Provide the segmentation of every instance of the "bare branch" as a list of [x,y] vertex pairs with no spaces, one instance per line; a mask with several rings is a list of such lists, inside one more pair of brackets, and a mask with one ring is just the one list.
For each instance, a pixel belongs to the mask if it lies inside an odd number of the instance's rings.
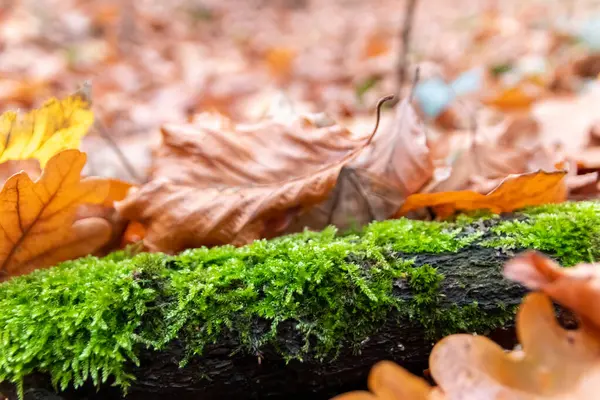
[[401,93],[406,78],[407,72],[408,56],[410,48],[410,42],[412,30],[412,26],[417,3],[417,0],[407,0],[401,32],[401,38],[400,47],[401,45],[400,56],[398,62],[398,93]]

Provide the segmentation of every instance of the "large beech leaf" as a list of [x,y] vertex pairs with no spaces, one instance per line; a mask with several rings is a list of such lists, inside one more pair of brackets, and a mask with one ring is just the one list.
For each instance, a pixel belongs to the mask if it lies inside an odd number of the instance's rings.
[[93,217],[75,220],[79,206],[86,204],[101,204],[106,201],[109,191],[110,183],[106,180],[94,178],[81,179],[80,174],[86,160],[86,155],[78,150],[64,150],[50,159],[38,180],[34,182],[25,172],[20,172],[8,178],[0,193],[0,273],[2,278],[27,273],[35,269],[51,266],[61,261],[89,254],[101,247],[109,240],[111,233],[111,226],[105,219]]
[[299,117],[288,123],[268,120],[255,124],[234,124],[225,118],[212,115],[205,115],[191,125],[167,125],[162,129],[163,143],[155,155],[155,163],[152,170],[152,180],[137,190],[132,189],[124,201],[117,203],[117,209],[124,217],[142,222],[147,228],[145,243],[150,249],[173,252],[192,247],[230,243],[243,244],[258,238],[272,236],[283,230],[296,214],[325,200],[334,187],[341,169],[346,165],[369,143],[371,135],[356,137],[347,130],[321,116]]

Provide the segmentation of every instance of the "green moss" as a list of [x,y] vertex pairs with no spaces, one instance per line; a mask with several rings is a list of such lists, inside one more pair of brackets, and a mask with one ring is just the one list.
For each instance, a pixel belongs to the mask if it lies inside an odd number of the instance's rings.
[[394,251],[406,253],[426,253],[455,252],[462,248],[467,246],[481,236],[481,232],[463,235],[463,228],[455,224],[443,222],[436,222],[414,221],[405,219],[384,221],[371,224],[364,229],[362,237],[367,246],[374,248],[383,248],[389,251]]
[[91,257],[64,263],[58,268],[35,272],[27,276],[16,278],[0,286],[0,327],[0,379],[21,383],[24,376],[35,371],[45,371],[51,374],[54,384],[64,389],[71,383],[79,386],[90,377],[94,383],[105,382],[110,375],[116,384],[125,386],[131,378],[124,369],[125,361],[138,362],[133,348],[136,343],[134,332],[139,328],[148,303],[154,296],[153,291],[142,287],[131,277],[137,260],[127,260],[119,253],[109,258],[101,260]]
[[493,236],[481,244],[488,247],[501,248],[506,250],[525,249],[534,248],[548,253],[554,256],[565,266],[570,266],[583,261],[595,261],[600,253],[600,249],[598,241],[600,237],[600,203],[594,202],[580,202],[557,205],[550,205],[527,209],[523,213],[524,218],[520,220],[503,221],[491,229]]
[[[569,262],[588,260],[587,246],[595,242],[600,213],[595,202],[529,209],[521,221],[504,221],[498,218],[488,218],[492,237],[482,226],[481,220],[461,219],[446,223],[399,220],[373,223],[357,233],[339,235],[333,228],[256,242],[241,248],[226,246],[188,250],[178,255],[114,253],[103,259],[88,257],[0,284],[0,379],[21,383],[24,376],[35,371],[49,373],[58,387],[79,386],[90,377],[97,385],[110,379],[125,388],[132,378],[127,372],[127,363],[137,363],[136,354],[144,347],[160,350],[176,338],[186,345],[188,357],[202,353],[206,346],[224,337],[236,339],[240,344],[239,351],[259,355],[265,345],[273,346],[286,359],[332,359],[343,349],[357,346],[391,317],[421,325],[428,339],[459,331],[483,332],[503,324],[514,315],[514,308],[500,304],[483,309],[476,303],[459,305],[450,303],[441,289],[446,278],[432,266],[415,261],[414,255],[456,252],[468,246],[501,246],[505,248],[535,248],[556,253]],[[301,346],[291,347],[291,341],[281,339],[283,333],[300,338]],[[398,285],[407,285],[400,298],[396,289]],[[545,223],[559,229],[542,229]]]

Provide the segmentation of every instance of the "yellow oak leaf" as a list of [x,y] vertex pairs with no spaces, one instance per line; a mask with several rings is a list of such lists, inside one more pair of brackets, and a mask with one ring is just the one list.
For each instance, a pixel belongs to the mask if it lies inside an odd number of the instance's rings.
[[77,210],[82,204],[102,204],[108,195],[110,184],[107,180],[96,178],[81,179],[80,175],[86,160],[86,155],[78,150],[71,149],[60,152],[49,160],[39,179],[35,182],[23,171],[11,176],[6,182],[0,192],[0,280],[12,276],[24,274],[39,268],[51,266],[59,262],[92,253],[103,246],[110,239],[111,226],[105,219],[93,217],[75,221]]
[[70,149],[75,149],[79,147],[81,139],[86,135],[94,120],[93,112],[91,111],[89,102],[81,94],[75,94],[62,100],[50,99],[40,108],[24,114],[20,114],[10,111],[0,115],[0,163],[9,160],[19,160],[32,158],[37,159],[42,169],[51,157],[63,150]]

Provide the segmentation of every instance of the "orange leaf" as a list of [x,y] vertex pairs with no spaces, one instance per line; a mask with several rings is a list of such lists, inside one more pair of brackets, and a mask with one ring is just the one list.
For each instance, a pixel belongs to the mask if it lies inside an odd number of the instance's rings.
[[495,96],[484,102],[491,106],[493,106],[505,111],[510,111],[528,109],[532,106],[533,103],[541,98],[541,89],[534,85],[529,85],[521,84],[520,86],[512,87],[504,90]]
[[136,221],[131,221],[128,225],[123,236],[121,244],[122,247],[139,242],[145,238],[146,234],[146,228],[140,223]]
[[0,274],[4,277],[23,274],[36,269],[50,266],[64,260],[86,255],[101,247],[108,241],[111,233],[110,224],[101,218],[88,218],[74,222],[78,206],[85,204],[101,204],[105,199],[109,190],[109,184],[104,180],[89,178],[81,180],[80,173],[86,161],[86,155],[77,150],[65,150],[49,160],[40,178],[34,183],[24,171],[10,177],[0,193]]
[[283,79],[289,76],[292,70],[293,64],[296,54],[295,50],[288,48],[283,47],[279,48],[273,48],[267,51],[265,58],[266,63],[269,69],[273,76]]
[[588,326],[600,332],[600,313],[598,313],[597,305],[600,298],[600,264],[581,264],[569,269],[562,268],[552,260],[536,252],[527,252],[507,263],[504,272],[507,277],[520,282],[532,289],[539,289],[580,316]]
[[379,399],[416,400],[427,400],[431,391],[431,386],[422,379],[415,376],[392,362],[384,361],[375,365],[372,369],[368,381],[370,390],[377,395]]
[[538,172],[509,176],[500,183],[496,188],[486,195],[471,191],[463,191],[432,193],[422,193],[409,196],[397,214],[404,215],[410,211],[425,207],[433,207],[437,215],[442,218],[446,218],[459,210],[470,210],[487,209],[495,213],[510,212],[523,207],[551,203],[563,202],[566,198],[566,188],[564,180],[565,171],[546,172],[538,170]]
[[123,200],[127,195],[130,188],[134,186],[133,184],[117,179],[108,179],[109,187],[109,191],[107,196],[103,203],[104,207],[113,207],[114,202]]
[[389,52],[390,50],[390,37],[389,33],[380,32],[376,32],[368,37],[364,50],[364,58],[371,58],[379,56]]
[[596,396],[590,396],[600,383],[600,338],[583,329],[572,331],[563,329],[556,320],[553,307],[548,297],[540,293],[533,293],[526,297],[517,316],[517,332],[524,350],[506,353],[502,348],[485,337],[462,334],[449,336],[436,344],[430,356],[430,364],[432,375],[442,390],[449,399],[477,400],[543,400],[592,399]]

